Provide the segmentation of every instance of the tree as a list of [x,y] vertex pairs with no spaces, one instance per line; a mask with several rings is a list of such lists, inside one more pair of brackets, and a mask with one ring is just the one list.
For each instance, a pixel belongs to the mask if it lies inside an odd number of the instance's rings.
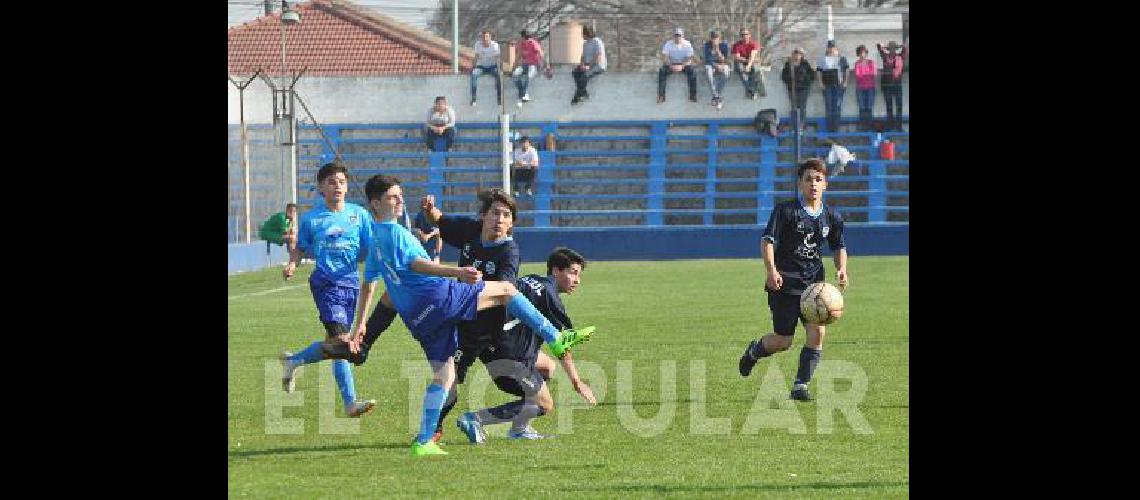
[[[489,29],[498,40],[515,39],[519,31],[525,28],[537,32],[539,39],[545,39],[551,26],[559,21],[571,19],[593,23],[597,34],[606,42],[610,71],[641,71],[653,68],[658,64],[657,52],[673,27],[683,27],[691,41],[698,42],[704,38],[710,28],[724,29],[726,39],[736,39],[736,30],[742,27],[751,28],[757,41],[763,46],[759,57],[762,63],[769,62],[774,51],[786,52],[787,48],[778,48],[777,43],[797,24],[819,13],[822,1],[800,0],[570,0],[566,1],[526,0],[460,0],[460,44],[473,44],[482,30]],[[440,0],[440,9],[429,23],[431,30],[448,39],[451,35],[451,0]]]

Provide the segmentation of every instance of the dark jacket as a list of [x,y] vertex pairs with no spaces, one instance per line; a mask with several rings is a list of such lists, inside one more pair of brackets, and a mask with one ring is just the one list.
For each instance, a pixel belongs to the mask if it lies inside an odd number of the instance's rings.
[[[795,85],[797,92],[807,91],[816,78],[816,75],[809,63],[805,60],[801,61],[795,72],[796,84]],[[785,63],[781,74],[781,78],[790,91],[792,74],[791,65],[791,60]]]

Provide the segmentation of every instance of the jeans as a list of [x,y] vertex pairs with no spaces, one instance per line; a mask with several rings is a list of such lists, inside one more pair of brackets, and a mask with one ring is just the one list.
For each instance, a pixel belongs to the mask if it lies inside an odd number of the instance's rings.
[[587,82],[592,78],[600,74],[604,71],[596,66],[591,66],[589,70],[584,71],[577,67],[573,70],[572,74],[576,84],[575,99],[580,99],[587,96],[588,94],[586,90]]
[[713,65],[705,65],[706,72],[712,91],[712,96],[715,98],[721,98],[723,90],[728,80],[728,74],[717,72]]
[[807,119],[806,108],[806,104],[810,91],[810,87],[807,88],[795,89],[794,100],[792,97],[792,89],[788,89],[789,100],[791,101],[793,114],[797,108],[800,112],[799,118],[801,119],[800,125],[803,129],[803,120]]
[[734,68],[738,75],[749,97],[756,92],[757,85],[756,72],[755,64],[747,73],[743,71],[744,64],[738,61],[734,61]]
[[524,167],[515,167],[513,171],[513,180],[512,184],[515,192],[522,193],[523,191],[520,187],[520,185],[524,186],[527,191],[533,192],[536,171],[532,168]]
[[841,107],[845,89],[838,85],[828,85],[823,89],[826,111],[826,116],[827,130],[831,132],[838,132],[841,116]]
[[871,123],[873,119],[873,107],[875,96],[875,89],[873,87],[869,89],[857,89],[857,100],[859,108],[860,128],[863,132],[871,129]]
[[480,76],[484,74],[489,74],[495,79],[495,88],[497,97],[501,103],[501,86],[500,77],[497,64],[493,66],[477,66],[473,68],[470,77],[470,84],[471,100],[475,102],[477,93],[477,81]]
[[519,101],[528,93],[527,91],[530,79],[536,77],[538,73],[538,65],[520,64],[516,72],[517,74],[521,69],[521,73],[515,79],[515,83],[518,90]]
[[423,131],[425,142],[429,150],[434,151],[439,151],[434,148],[436,138],[440,137],[444,137],[444,151],[450,150],[456,134],[454,126],[446,128],[443,134],[438,134],[426,126]]
[[887,85],[885,84],[881,86],[886,106],[886,110],[888,118],[888,127],[897,130],[901,130],[902,116],[902,85]]
[[[688,85],[690,99],[695,100],[697,92],[696,87],[696,76],[692,65],[685,65],[682,70],[686,77]],[[659,71],[658,92],[658,97],[664,97],[666,88],[666,80],[669,75],[673,73],[670,65],[662,65]]]

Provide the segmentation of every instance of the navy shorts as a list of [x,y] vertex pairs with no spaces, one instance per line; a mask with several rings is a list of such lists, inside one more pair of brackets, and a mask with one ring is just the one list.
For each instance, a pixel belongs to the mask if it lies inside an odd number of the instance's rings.
[[492,334],[484,331],[477,321],[463,322],[459,329],[458,348],[456,364],[456,377],[457,383],[461,384],[465,382],[466,375],[470,367],[474,364],[475,360],[481,358],[482,353],[492,344]]
[[439,287],[431,296],[423,298],[408,311],[408,316],[401,312],[401,316],[412,335],[420,344],[428,360],[435,361],[445,361],[454,355],[458,345],[458,321],[473,319],[477,312],[479,295],[484,288],[486,282],[480,281],[473,285],[451,280],[445,280],[446,286]]
[[807,323],[800,310],[800,295],[794,295],[769,291],[767,292],[768,304],[772,316],[773,330],[778,335],[792,336],[795,332],[797,319],[804,324],[806,329]]
[[319,313],[319,318],[331,335],[329,324],[344,324],[346,332],[355,314],[358,292],[357,288],[341,286],[330,284],[315,284],[310,281],[310,290]]
[[488,373],[498,388],[507,393],[520,397],[532,396],[540,390],[545,382],[544,378],[534,365],[533,359],[528,362],[494,355],[495,351],[487,350],[492,354],[483,360]]

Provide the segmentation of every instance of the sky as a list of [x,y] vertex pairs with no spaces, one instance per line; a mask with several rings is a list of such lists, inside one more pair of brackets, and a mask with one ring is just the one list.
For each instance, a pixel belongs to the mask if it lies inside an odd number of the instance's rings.
[[[405,23],[426,29],[428,19],[439,4],[437,0],[353,0],[356,4],[367,8],[371,8]],[[264,0],[228,0],[228,27],[232,27],[264,15]],[[275,7],[275,11],[280,9],[280,0],[273,0]]]

